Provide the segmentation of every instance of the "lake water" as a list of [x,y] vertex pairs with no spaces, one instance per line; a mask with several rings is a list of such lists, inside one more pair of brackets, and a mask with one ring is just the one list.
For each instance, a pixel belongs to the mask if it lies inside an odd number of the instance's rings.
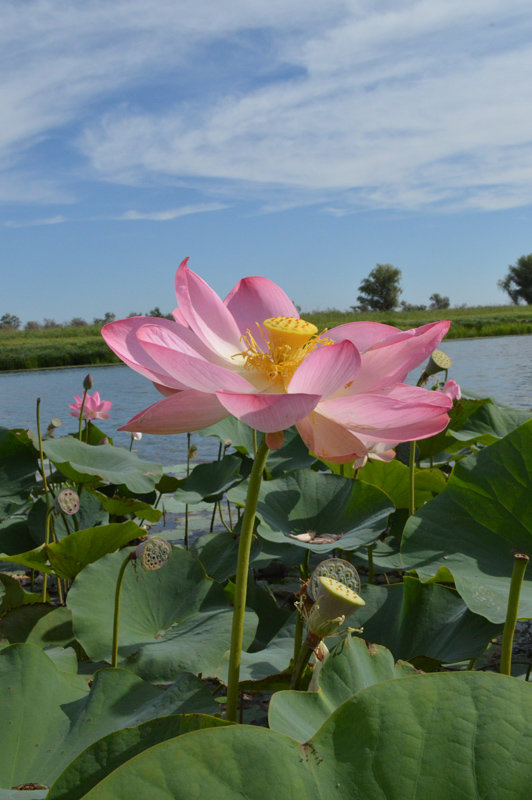
[[[448,376],[460,383],[464,391],[491,398],[503,404],[527,410],[532,409],[532,335],[454,340],[443,343],[442,348],[454,361]],[[89,369],[79,368],[38,370],[27,372],[0,373],[0,426],[35,428],[35,404],[37,396],[41,398],[41,422],[44,430],[53,416],[63,421],[61,432],[77,430],[77,420],[69,416],[69,406],[74,394],[82,395],[82,382]],[[94,390],[98,390],[102,398],[113,402],[110,419],[97,422],[99,427],[112,437],[115,443],[129,448],[130,438],[128,433],[116,431],[119,426],[161,397],[149,381],[124,365],[90,367],[94,382]],[[168,465],[184,462],[186,450],[186,434],[170,436],[144,436],[141,441],[135,443],[134,450],[140,457]],[[198,449],[196,460],[210,460],[218,451],[218,439],[193,434],[192,440]],[[419,375],[418,370],[411,375],[410,382],[415,383]]]

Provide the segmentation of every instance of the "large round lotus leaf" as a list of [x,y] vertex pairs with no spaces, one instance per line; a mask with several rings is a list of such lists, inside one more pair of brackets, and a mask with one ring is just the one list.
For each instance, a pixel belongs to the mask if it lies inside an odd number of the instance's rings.
[[58,439],[49,439],[43,442],[43,448],[46,456],[65,476],[73,481],[91,486],[106,484],[125,485],[131,491],[139,494],[151,492],[162,475],[162,467],[157,463],[140,460],[135,453],[108,444],[92,446],[70,436],[65,436]]
[[529,796],[531,778],[530,749],[532,742],[532,694],[525,682],[490,673],[445,674],[439,673],[382,682],[362,690],[337,709],[308,743],[301,745],[292,738],[270,730],[246,726],[235,726],[194,732],[156,745],[122,765],[86,794],[87,800],[122,800],[125,796],[143,800],[195,800],[203,796],[219,800],[281,798],[288,800],[404,800],[421,797],[436,800],[521,800]]
[[[119,657],[125,666],[148,680],[161,683],[173,680],[182,670],[213,677],[218,665],[229,646],[232,614],[221,587],[207,578],[201,564],[193,555],[181,548],[174,547],[168,563],[160,570],[149,572],[133,564],[127,566],[122,587],[119,632]],[[111,661],[114,598],[117,575],[127,553],[123,551],[106,557],[81,572],[70,590],[67,603],[72,612],[76,637],[91,659]],[[253,640],[257,619],[253,612],[247,612],[245,647]]]
[[33,547],[35,543],[31,536],[29,526],[26,518],[15,517],[5,519],[0,522],[0,552],[12,555],[29,550]]
[[325,662],[319,676],[319,691],[279,691],[272,696],[269,708],[269,724],[272,729],[290,736],[301,742],[308,741],[335,710],[355,693],[369,686],[382,681],[411,676],[417,671],[407,662],[394,662],[392,654],[385,647],[369,644],[357,637],[348,639],[333,650]]
[[[109,515],[103,508],[97,497],[91,491],[82,491],[80,497],[80,507],[76,514],[77,528],[74,527],[73,518],[66,515],[52,515],[53,531],[55,540],[63,539],[68,534],[77,529],[85,529],[108,523]],[[45,540],[45,534],[47,507],[45,498],[41,497],[33,504],[28,516],[28,527],[33,540],[33,546],[42,544]]]
[[[389,496],[397,509],[409,507],[410,497],[410,474],[409,467],[395,459],[389,462],[370,461],[359,471],[358,479],[362,481],[378,487]],[[415,469],[415,504],[416,508],[420,506],[441,492],[446,487],[446,479],[443,473],[437,469]]]
[[30,644],[17,644],[0,651],[0,717],[3,731],[0,752],[0,786],[7,789],[30,782],[49,785],[74,758],[89,745],[113,731],[173,713],[212,712],[217,707],[205,686],[193,675],[183,675],[167,690],[155,687],[125,670],[102,670],[96,674],[91,690],[80,676],[59,669],[42,650]]
[[80,800],[85,796],[86,792],[119,766],[147,748],[166,740],[188,732],[207,728],[231,725],[231,723],[216,717],[196,713],[183,715],[173,715],[151,720],[140,725],[111,733],[91,745],[69,764],[54,783],[47,796],[47,800]]
[[[239,677],[241,683],[251,683],[264,680],[281,672],[288,668],[293,657],[294,647],[295,619],[290,619],[263,649],[252,652],[242,652],[241,657],[240,673]],[[229,652],[227,652],[217,671],[217,677],[225,683],[227,682],[229,659]]]
[[483,653],[491,638],[500,633],[502,628],[471,612],[455,590],[436,584],[423,584],[417,579],[406,576],[403,583],[386,586],[365,585],[361,592],[366,604],[355,615],[351,624],[363,627],[363,636],[367,641],[384,645],[399,659],[429,658],[439,662],[451,663],[479,656]]
[[[388,516],[394,510],[394,506],[386,495],[374,486],[335,475],[319,473],[311,470],[299,470],[284,477],[262,483],[257,511],[261,521],[258,531],[263,538],[276,543],[290,543],[321,553],[329,552],[337,547],[346,550],[354,550],[375,541],[385,528]],[[323,544],[313,544],[291,538],[289,534],[298,535],[310,532],[320,537],[328,534],[341,535],[339,539]]]
[[[470,609],[495,623],[502,623],[505,618],[515,551],[532,555],[532,419],[509,434],[504,439],[461,461],[456,465],[446,490],[411,517],[404,531],[402,555],[406,568],[415,568],[421,580],[429,580],[443,565],[452,573],[458,591]],[[532,617],[532,570],[528,569],[522,589],[519,615],[524,618]]]

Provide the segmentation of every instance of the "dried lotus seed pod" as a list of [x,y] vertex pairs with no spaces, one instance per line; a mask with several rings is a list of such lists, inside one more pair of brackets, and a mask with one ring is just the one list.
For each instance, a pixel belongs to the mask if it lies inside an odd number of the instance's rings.
[[319,581],[318,596],[309,614],[309,629],[316,635],[322,638],[336,634],[346,618],[359,608],[365,605],[365,601],[355,592],[345,585],[332,578],[320,577]]
[[356,593],[360,592],[361,583],[359,575],[356,569],[351,563],[344,559],[336,558],[331,558],[323,561],[319,564],[312,574],[309,586],[309,593],[315,601],[317,598],[319,587],[319,578],[324,577],[332,578],[346,586]]
[[171,545],[165,540],[160,537],[154,536],[140,543],[137,547],[135,553],[137,559],[139,560],[142,567],[147,570],[155,570],[159,569],[165,565],[169,559],[172,551]]
[[71,516],[78,512],[80,507],[80,501],[79,496],[75,490],[67,488],[65,488],[58,493],[55,500],[55,506],[57,513],[63,512],[64,513]]

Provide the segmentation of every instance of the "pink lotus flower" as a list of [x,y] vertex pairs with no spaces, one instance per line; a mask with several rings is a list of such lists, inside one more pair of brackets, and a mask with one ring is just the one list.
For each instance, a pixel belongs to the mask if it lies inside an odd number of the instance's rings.
[[79,418],[83,404],[82,418],[85,419],[106,419],[110,417],[109,411],[112,405],[112,401],[101,401],[99,394],[96,390],[92,396],[87,392],[84,405],[82,396],[74,395],[75,403],[68,405],[73,410],[69,412],[71,416]]
[[442,388],[441,391],[453,400],[461,400],[461,390],[460,385],[453,380],[448,380]]
[[177,270],[175,285],[178,307],[174,312],[175,321],[159,318],[135,317],[106,324],[101,332],[109,346],[125,363],[151,380],[165,398],[136,415],[121,429],[158,434],[189,432],[209,426],[231,414],[265,434],[275,434],[295,424],[310,450],[329,461],[349,462],[373,452],[383,458],[393,457],[393,447],[399,442],[429,437],[445,429],[452,400],[445,394],[403,384],[408,373],[426,359],[447,332],[450,322],[437,322],[404,332],[385,324],[373,322],[346,323],[320,335],[315,326],[299,318],[297,310],[283,290],[265,277],[242,278],[223,302],[205,282],[188,268],[186,258]]

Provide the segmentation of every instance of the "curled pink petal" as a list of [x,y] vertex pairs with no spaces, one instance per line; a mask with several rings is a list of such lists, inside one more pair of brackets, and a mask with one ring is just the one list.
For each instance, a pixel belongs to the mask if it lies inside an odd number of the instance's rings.
[[309,449],[320,458],[337,463],[348,463],[365,454],[367,449],[357,436],[340,423],[326,417],[317,411],[297,422],[297,428],[303,440]]
[[441,391],[453,400],[461,400],[461,389],[458,383],[453,380],[448,380],[443,387]]
[[241,350],[240,331],[231,313],[212,289],[197,275],[187,268],[187,259],[185,259],[178,268],[175,281],[176,294],[180,311],[187,324],[205,344],[218,354],[229,359]]
[[204,428],[221,420],[228,416],[228,412],[219,402],[214,394],[209,394],[193,390],[188,390],[175,393],[157,402],[135,416],[127,423],[118,430],[156,434],[186,433]]
[[223,301],[235,320],[241,332],[245,334],[249,329],[254,336],[256,332],[256,323],[261,324],[264,320],[278,316],[283,316],[299,318],[299,314],[293,303],[282,289],[270,280],[263,277],[254,276],[241,279]]
[[333,345],[323,346],[313,351],[304,359],[296,370],[288,387],[288,392],[305,392],[329,396],[347,384],[354,381],[361,365],[361,358],[357,349],[351,342],[346,340]]
[[227,411],[253,428],[268,433],[273,433],[290,427],[311,412],[320,399],[320,395],[302,394],[232,394],[225,392],[217,392],[217,396]]

